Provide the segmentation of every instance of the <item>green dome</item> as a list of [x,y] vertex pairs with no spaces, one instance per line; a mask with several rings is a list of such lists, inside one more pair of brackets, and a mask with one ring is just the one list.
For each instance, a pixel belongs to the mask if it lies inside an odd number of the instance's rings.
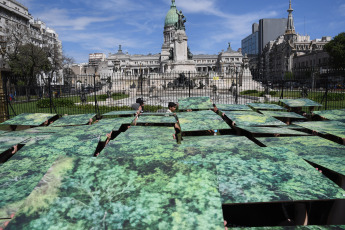
[[172,3],[171,7],[166,16],[165,21],[165,26],[169,26],[174,25],[178,22],[178,16],[176,12],[177,9],[176,8],[175,1],[172,1]]

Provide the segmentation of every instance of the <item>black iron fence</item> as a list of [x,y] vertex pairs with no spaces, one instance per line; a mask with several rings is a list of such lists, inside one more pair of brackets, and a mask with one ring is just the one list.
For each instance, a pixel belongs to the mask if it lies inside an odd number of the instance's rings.
[[115,73],[107,75],[90,75],[66,76],[58,81],[49,78],[29,83],[10,76],[3,76],[3,82],[6,98],[8,118],[23,113],[34,113],[38,112],[64,114],[71,114],[92,113],[103,114],[110,111],[119,110],[130,110],[137,97],[142,97],[146,102],[145,109],[151,111],[164,111],[170,101],[177,102],[179,98],[203,96],[209,96],[215,104],[243,104],[253,102],[278,103],[280,98],[298,98],[302,97],[309,98],[322,104],[322,109],[336,109],[345,108],[345,70],[330,70],[298,69],[291,72],[276,73],[272,76],[272,72],[255,70],[248,70],[235,73],[219,73],[214,72],[204,73],[177,73],[157,74],[157,73],[134,75]]

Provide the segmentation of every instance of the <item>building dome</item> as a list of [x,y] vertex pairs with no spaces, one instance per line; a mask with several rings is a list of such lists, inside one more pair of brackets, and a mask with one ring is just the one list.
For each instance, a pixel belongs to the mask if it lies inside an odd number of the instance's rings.
[[176,10],[175,0],[172,0],[172,4],[170,9],[167,14],[165,20],[165,26],[171,26],[176,25],[174,24],[178,22],[178,14],[176,12],[177,8]]

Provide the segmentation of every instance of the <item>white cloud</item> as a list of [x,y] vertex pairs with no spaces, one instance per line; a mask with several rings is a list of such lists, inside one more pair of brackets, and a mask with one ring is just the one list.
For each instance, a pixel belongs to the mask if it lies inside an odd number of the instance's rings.
[[62,9],[54,8],[49,10],[48,10],[36,15],[35,16],[42,20],[50,27],[56,28],[61,27],[64,29],[69,30],[80,30],[89,29],[86,27],[93,23],[111,21],[117,18],[115,16],[107,17],[91,17],[93,16],[87,17],[85,16],[72,18],[73,11],[69,11],[66,9]]
[[204,13],[217,15],[221,15],[222,13],[218,10],[216,8],[216,0],[191,0],[187,1],[182,1],[178,3],[178,8],[180,8],[184,11],[188,13]]

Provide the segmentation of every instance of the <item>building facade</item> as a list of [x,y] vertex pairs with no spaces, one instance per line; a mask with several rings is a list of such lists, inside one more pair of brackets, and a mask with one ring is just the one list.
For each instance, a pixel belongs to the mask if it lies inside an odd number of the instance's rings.
[[[157,73],[168,73],[172,71],[174,51],[174,42],[176,39],[178,29],[177,24],[179,21],[179,12],[176,7],[175,0],[173,0],[169,10],[166,15],[164,23],[163,38],[163,43],[161,49],[161,53],[144,55],[131,55],[122,51],[122,47],[120,46],[116,53],[109,54],[105,61],[99,63],[98,73],[105,78],[110,75],[119,73],[122,74],[133,75]],[[201,54],[193,55],[188,48],[185,52],[188,56],[188,64],[193,63],[197,72],[206,72],[204,73],[220,71],[228,73],[233,66],[243,66],[243,56],[241,52],[232,50],[229,42],[228,49],[217,54]]]
[[[0,42],[5,46],[7,51],[13,49],[11,42],[14,33],[21,36],[22,41],[20,42],[23,44],[28,43],[32,43],[37,46],[49,48],[52,52],[51,53],[51,57],[53,54],[55,59],[62,59],[62,44],[58,37],[58,34],[52,29],[46,26],[44,22],[40,20],[35,20],[33,16],[29,12],[27,7],[18,2],[14,0],[4,0],[0,2]],[[61,70],[55,70],[52,77],[54,78],[51,84],[63,84],[63,78]],[[3,53],[0,58],[0,67],[5,68],[6,66],[6,62]],[[46,74],[41,73],[43,74],[38,77],[38,83],[39,85],[43,84],[44,80],[43,78],[47,78]]]
[[259,25],[256,23],[255,22],[252,26],[252,34],[248,36],[241,41],[241,46],[242,54],[245,55],[245,54],[250,55],[258,55],[259,53],[259,29],[258,31]]
[[278,19],[272,19],[260,19],[259,24],[255,23],[252,26],[252,34],[248,36],[241,41],[242,54],[253,55],[260,55],[267,43],[275,39],[286,32],[287,24],[288,19],[284,18]]
[[106,55],[102,53],[91,53],[93,54],[89,54],[89,61],[88,65],[91,66],[98,66],[100,62],[104,61],[106,59]]
[[283,79],[287,71],[288,72],[292,72],[294,68],[304,68],[308,66],[320,64],[323,62],[325,57],[320,57],[326,54],[323,51],[323,46],[331,40],[331,37],[324,37],[320,39],[311,40],[309,36],[300,35],[295,31],[293,15],[293,10],[290,1],[288,12],[288,18],[285,33],[274,40],[267,43],[262,52],[260,59],[259,68],[262,69],[268,79],[275,80]]

